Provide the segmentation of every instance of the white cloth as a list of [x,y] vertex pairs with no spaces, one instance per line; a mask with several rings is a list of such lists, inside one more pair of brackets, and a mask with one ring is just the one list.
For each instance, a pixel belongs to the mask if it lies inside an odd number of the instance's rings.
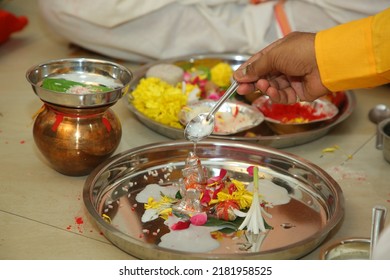
[[[111,0],[39,0],[39,5],[44,19],[55,32],[70,41],[85,48],[113,57],[132,61],[145,62],[157,59],[162,59],[185,55],[203,53],[240,53],[253,54],[281,36],[278,30],[278,26],[273,12],[276,1],[271,0],[256,5],[250,4],[248,0]],[[320,0],[291,0],[286,2],[285,8],[288,19],[293,30],[308,31],[314,32],[340,23],[372,14],[390,6],[390,0]]]

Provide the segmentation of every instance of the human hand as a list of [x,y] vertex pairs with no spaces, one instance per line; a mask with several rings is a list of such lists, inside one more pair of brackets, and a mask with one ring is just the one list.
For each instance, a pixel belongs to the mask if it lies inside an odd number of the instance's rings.
[[234,78],[239,84],[237,93],[243,95],[259,90],[270,97],[273,102],[289,104],[299,101],[312,101],[330,92],[322,83],[316,60],[314,43],[315,39],[315,33],[293,32],[283,38],[276,41],[251,57],[234,72]]

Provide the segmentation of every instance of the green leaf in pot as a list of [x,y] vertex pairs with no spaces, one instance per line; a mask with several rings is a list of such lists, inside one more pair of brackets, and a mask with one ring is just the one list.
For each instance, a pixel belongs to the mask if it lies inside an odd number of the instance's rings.
[[103,85],[94,85],[78,82],[73,81],[60,78],[45,78],[42,83],[42,88],[58,92],[68,92],[71,88],[76,86],[80,86],[88,90],[89,93],[98,92],[107,92],[112,90],[112,88],[107,87]]

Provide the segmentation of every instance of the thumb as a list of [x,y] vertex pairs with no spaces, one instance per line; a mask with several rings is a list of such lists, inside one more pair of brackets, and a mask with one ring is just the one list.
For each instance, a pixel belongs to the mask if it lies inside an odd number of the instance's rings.
[[286,39],[282,38],[275,41],[251,57],[236,70],[234,74],[234,78],[239,82],[244,83],[249,83],[257,81],[260,77],[264,77],[273,72],[274,68],[272,59],[272,55],[269,53]]
[[270,73],[272,69],[271,65],[268,62],[267,55],[261,51],[251,57],[236,70],[233,75],[235,80],[240,83],[252,83],[256,81],[260,78]]

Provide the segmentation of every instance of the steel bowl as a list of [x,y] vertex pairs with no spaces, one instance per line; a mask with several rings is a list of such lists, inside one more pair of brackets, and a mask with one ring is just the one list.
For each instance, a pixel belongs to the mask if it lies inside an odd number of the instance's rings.
[[328,243],[321,248],[320,257],[321,260],[368,260],[370,257],[370,245],[371,241],[367,238],[348,238],[333,242],[329,245]]
[[[268,96],[261,96],[253,102],[253,105],[259,109],[264,115],[266,124],[277,134],[291,134],[304,132],[316,129],[332,122],[333,119],[338,115],[339,111],[338,107],[328,100],[322,99],[318,99],[312,102],[300,102],[296,104],[273,104],[270,101]],[[288,113],[295,110],[294,109],[297,105],[310,108],[313,112],[313,116],[317,113],[323,113],[322,117],[311,120],[297,121],[287,119]],[[283,106],[283,112],[274,117],[268,113],[272,112],[275,106]],[[297,114],[296,118],[303,117]],[[282,120],[286,118],[286,121]]]
[[[262,242],[260,248],[246,247],[244,237],[220,236],[220,247],[206,252],[194,252],[176,249],[170,249],[159,246],[161,239],[169,230],[162,219],[144,223],[140,219],[145,211],[143,203],[138,203],[135,196],[149,184],[156,183],[166,187],[182,178],[182,173],[188,153],[194,149],[193,144],[187,141],[172,141],[152,144],[131,149],[115,156],[100,165],[88,177],[84,185],[83,198],[87,211],[105,237],[122,250],[140,259],[297,259],[307,254],[320,245],[329,234],[340,222],[344,214],[344,199],[340,187],[334,179],[319,167],[301,158],[278,150],[241,142],[213,141],[197,142],[196,152],[210,176],[217,176],[222,168],[228,171],[228,177],[238,179],[246,184],[253,180],[246,171],[249,166],[255,165],[259,166],[259,172],[270,182],[286,190],[291,199],[289,203],[275,206],[269,210],[273,217],[267,221],[273,228]],[[202,243],[202,239],[189,241]]]
[[[36,95],[42,100],[46,102],[58,105],[78,108],[93,107],[116,103],[128,90],[133,76],[132,72],[123,66],[109,61],[95,59],[81,58],[69,58],[67,59],[52,60],[30,67],[26,73],[26,78],[31,85]],[[51,91],[40,86],[45,78],[59,77],[70,74],[76,77],[78,82],[93,84],[98,84],[102,81],[115,85],[112,90],[105,92],[99,92],[79,94]]]
[[[235,101],[225,101],[215,115],[215,127],[213,135],[232,135],[255,127],[262,123],[264,119],[263,115],[260,111],[253,107],[244,103]],[[184,107],[179,114],[179,120],[184,126],[200,113],[208,113],[214,107],[217,102],[212,100],[203,100],[198,102],[192,103]]]

